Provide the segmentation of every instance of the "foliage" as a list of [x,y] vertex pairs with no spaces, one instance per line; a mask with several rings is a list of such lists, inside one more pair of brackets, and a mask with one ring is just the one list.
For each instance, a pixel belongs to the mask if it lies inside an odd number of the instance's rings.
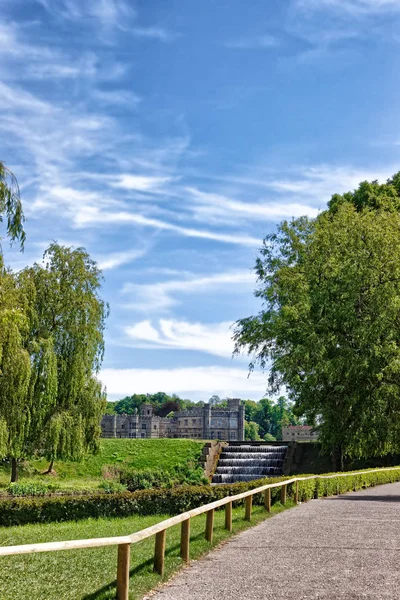
[[[299,418],[293,413],[293,402],[281,395],[276,402],[267,398],[263,398],[258,402],[251,400],[244,400],[245,410],[245,418],[248,423],[253,422],[259,426],[257,432],[252,431],[251,435],[259,435],[260,437],[247,437],[244,439],[259,439],[261,437],[267,441],[282,440],[282,426],[295,425],[299,423]],[[250,429],[245,424],[245,431],[246,435],[250,435]]]
[[261,438],[259,434],[259,426],[256,422],[252,421],[247,421],[246,419],[245,424],[245,440],[260,440]]
[[107,308],[97,294],[102,276],[94,263],[83,249],[72,250],[52,243],[44,255],[45,265],[37,265],[15,274],[0,268],[0,455],[11,458],[13,467],[12,480],[16,480],[18,473],[16,465],[21,458],[30,457],[40,451],[53,460],[58,457],[81,459],[86,451],[96,451],[101,431],[100,422],[104,410],[105,402],[101,384],[95,377],[100,367],[104,350],[103,335]]
[[7,220],[6,232],[11,241],[19,241],[23,248],[25,240],[25,234],[23,226],[24,222],[24,218],[20,196],[18,183],[12,172],[0,161],[0,224],[5,216]]
[[101,273],[83,248],[72,249],[52,243],[44,255],[44,266],[37,264],[23,271],[20,276],[21,281],[31,283],[36,291],[32,304],[35,317],[32,321],[30,332],[32,343],[37,343],[31,388],[32,421],[31,438],[31,450],[42,449],[51,461],[62,457],[78,460],[88,451],[97,452],[101,430],[100,422],[105,406],[105,399],[101,384],[94,375],[99,372],[104,352],[103,334],[108,308],[98,295],[101,284]]
[[138,469],[121,468],[119,475],[119,481],[126,486],[128,490],[132,492],[143,489],[160,488],[166,489],[182,485],[196,485],[207,484],[208,480],[205,478],[203,469],[199,466],[195,467],[191,465],[182,466],[167,470],[156,469],[136,470]]
[[266,238],[256,265],[259,284],[256,294],[264,304],[258,316],[243,319],[236,324],[235,337],[237,352],[245,348],[253,357],[250,367],[258,362],[263,369],[270,368],[269,388],[274,392],[286,385],[298,415],[304,415],[309,423],[318,425],[320,439],[325,449],[333,453],[342,467],[345,456],[354,458],[396,452],[400,447],[399,425],[400,405],[400,227],[400,175],[383,185],[364,183],[353,193],[333,197],[328,210],[313,220],[303,218],[281,224],[277,231]]
[[116,482],[117,481],[104,480],[98,485],[99,489],[106,493],[120,493],[126,491],[127,489],[126,485],[122,483]]
[[204,405],[204,402],[192,402],[191,400],[179,398],[176,394],[169,395],[163,392],[158,392],[154,394],[134,394],[115,402],[107,402],[106,410],[107,414],[133,414],[136,410],[140,410],[141,405],[145,403],[152,404],[156,415],[165,416],[172,411],[183,410],[194,407],[200,407]]
[[[234,484],[194,486],[183,486],[170,489],[154,489],[131,492],[74,496],[58,496],[0,499],[0,526],[23,525],[29,523],[59,522],[89,518],[112,517],[121,517],[135,514],[145,516],[157,514],[178,514],[205,504],[270,483],[284,481],[287,477],[279,477]],[[299,481],[300,500],[305,501],[317,496],[354,490],[369,486],[400,481],[400,467],[392,470],[382,470],[375,472],[366,472],[361,475],[349,473],[326,480],[316,478]],[[272,502],[278,502],[280,495],[279,487],[271,490]],[[257,494],[253,501],[255,505],[264,503],[263,494]],[[290,483],[287,487],[288,498],[293,498],[294,486]]]
[[10,483],[8,487],[6,488],[8,493],[13,496],[43,496],[47,494],[58,490],[58,486],[54,484],[42,483],[38,482],[32,483],[33,482],[27,483]]

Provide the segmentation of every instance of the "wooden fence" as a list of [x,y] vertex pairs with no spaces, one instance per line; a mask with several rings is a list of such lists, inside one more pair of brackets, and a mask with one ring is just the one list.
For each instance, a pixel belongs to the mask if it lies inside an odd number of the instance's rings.
[[210,503],[165,520],[157,524],[127,536],[100,538],[0,547],[0,556],[15,555],[88,548],[95,548],[107,546],[118,546],[117,571],[117,600],[128,600],[129,592],[130,545],[155,535],[154,570],[162,576],[164,572],[164,563],[166,539],[166,530],[181,523],[181,536],[180,553],[183,560],[188,563],[190,559],[190,519],[206,512],[206,520],[205,539],[211,543],[213,538],[214,514],[215,509],[225,506],[225,528],[232,532],[232,506],[234,501],[245,500],[245,519],[251,521],[253,495],[264,493],[264,505],[267,512],[271,512],[271,489],[281,487],[280,503],[285,504],[288,484],[295,484],[294,501],[299,502],[299,481],[336,478],[341,476],[360,475],[393,470],[399,470],[399,467],[388,468],[330,475],[320,475],[291,478],[277,483],[267,484],[251,490]]

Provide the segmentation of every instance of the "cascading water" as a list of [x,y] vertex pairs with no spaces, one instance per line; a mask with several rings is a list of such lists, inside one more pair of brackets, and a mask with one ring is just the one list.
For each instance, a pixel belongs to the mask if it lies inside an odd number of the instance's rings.
[[231,446],[227,445],[221,453],[217,468],[212,480],[213,483],[233,483],[243,481],[249,481],[262,478],[282,475],[283,471],[283,465],[287,450],[287,446],[263,446],[249,445]]

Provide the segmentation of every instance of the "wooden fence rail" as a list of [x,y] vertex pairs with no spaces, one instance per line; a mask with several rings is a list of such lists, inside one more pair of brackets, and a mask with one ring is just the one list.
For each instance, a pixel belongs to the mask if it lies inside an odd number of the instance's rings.
[[299,481],[326,479],[355,475],[361,475],[384,471],[399,470],[399,466],[365,471],[327,475],[317,475],[291,478],[280,482],[264,485],[233,496],[229,496],[170,518],[150,527],[126,536],[65,541],[0,547],[0,557],[4,556],[89,548],[95,548],[109,546],[118,546],[117,573],[117,600],[128,600],[129,590],[130,545],[155,535],[154,570],[162,576],[164,572],[164,566],[166,539],[166,530],[181,523],[181,546],[180,553],[183,560],[188,563],[190,559],[189,549],[190,543],[190,519],[206,512],[206,523],[205,538],[211,543],[213,538],[214,516],[215,509],[225,506],[225,528],[232,532],[232,505],[234,501],[245,500],[245,519],[251,521],[253,495],[264,493],[264,506],[267,512],[271,512],[271,488],[281,488],[281,502],[285,505],[288,484],[296,483],[294,497],[296,504],[299,500]]

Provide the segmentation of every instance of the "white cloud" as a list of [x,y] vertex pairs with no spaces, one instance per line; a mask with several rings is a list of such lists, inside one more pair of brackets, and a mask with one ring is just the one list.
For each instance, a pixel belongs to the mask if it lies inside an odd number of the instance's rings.
[[121,105],[128,106],[136,108],[142,100],[138,95],[131,92],[124,90],[94,90],[91,95],[95,99],[99,102],[108,105]]
[[52,15],[61,17],[73,21],[78,21],[84,19],[91,19],[96,22],[105,27],[117,26],[126,24],[126,19],[135,17],[136,13],[130,4],[124,0],[37,0]]
[[219,194],[204,192],[196,188],[187,188],[188,193],[195,199],[195,203],[192,209],[197,219],[212,222],[227,222],[231,219],[234,223],[239,216],[249,220],[259,221],[261,219],[265,221],[274,221],[286,218],[297,217],[304,215],[315,217],[318,213],[317,209],[308,205],[294,202],[271,201],[267,200],[263,202],[246,202],[235,200]]
[[155,393],[162,390],[169,394],[176,393],[183,397],[187,395],[194,400],[207,400],[214,394],[224,397],[237,397],[259,399],[265,395],[267,384],[265,374],[254,372],[248,377],[247,368],[211,366],[209,367],[196,367],[165,369],[103,369],[99,377],[107,388],[107,394],[115,399],[134,393]]
[[160,319],[157,326],[155,328],[150,320],[140,321],[132,326],[125,327],[125,332],[133,343],[133,347],[154,348],[177,349],[200,351],[219,356],[231,358],[234,347],[232,339],[231,322],[225,322],[212,324],[196,323],[191,323],[186,321],[170,319]]
[[256,277],[254,273],[249,271],[234,271],[211,275],[186,277],[167,281],[148,284],[126,284],[121,292],[126,296],[129,296],[129,307],[138,311],[151,312],[163,312],[181,303],[176,297],[180,295],[195,294],[220,293],[228,294],[230,287],[235,289],[236,293],[245,291],[247,293],[254,289],[256,281]]
[[246,38],[241,38],[234,40],[229,41],[225,43],[225,47],[236,49],[259,49],[272,48],[276,47],[280,45],[280,41],[276,37],[269,35],[265,34]]
[[400,0],[316,0],[296,0],[296,7],[307,10],[323,10],[328,8],[336,12],[344,12],[356,16],[369,15],[373,15],[386,12],[400,11]]
[[151,218],[142,215],[125,212],[113,212],[101,211],[94,208],[90,210],[80,209],[74,215],[75,224],[79,227],[84,227],[92,224],[107,225],[111,223],[118,224],[135,224],[160,230],[175,232],[185,237],[204,239],[236,245],[241,245],[251,247],[256,247],[260,245],[260,239],[249,236],[235,233],[226,234],[180,226],[172,223]]
[[150,191],[154,192],[162,188],[168,183],[172,181],[172,178],[168,177],[160,177],[129,174],[121,174],[115,182],[116,183],[111,183],[112,186],[128,190],[134,190],[147,192]]
[[146,254],[146,250],[134,249],[119,252],[111,253],[110,254],[101,256],[97,258],[98,266],[102,271],[113,269],[120,266],[130,263],[142,257]]

